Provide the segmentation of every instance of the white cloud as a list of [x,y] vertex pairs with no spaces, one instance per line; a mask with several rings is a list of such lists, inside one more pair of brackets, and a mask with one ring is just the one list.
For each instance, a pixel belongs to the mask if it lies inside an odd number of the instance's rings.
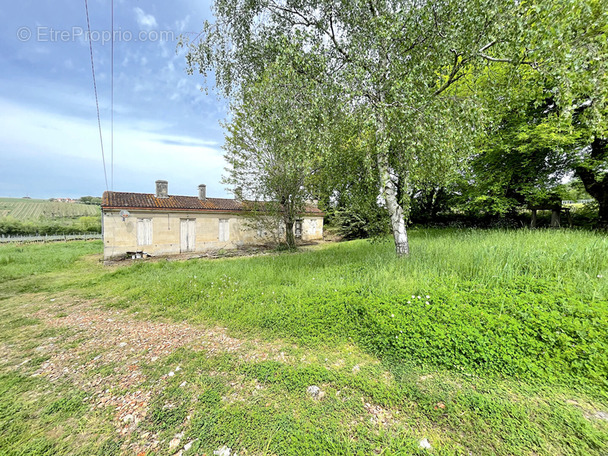
[[[225,164],[222,152],[214,141],[208,141],[186,135],[174,135],[136,129],[130,126],[115,125],[114,140],[114,151],[115,167],[124,170],[123,175],[116,176],[114,189],[123,191],[148,192],[149,188],[134,188],[134,181],[149,181],[152,188],[154,179],[165,178],[172,183],[172,194],[195,194],[197,184],[208,183],[216,196],[226,196],[219,183]],[[94,116],[87,120],[40,110],[0,98],[0,119],[4,132],[0,139],[0,151],[24,151],[30,154],[39,154],[42,161],[51,159],[56,163],[67,163],[76,158],[102,161],[97,123]],[[107,167],[109,171],[110,150],[108,126],[102,124]],[[73,180],[78,181],[82,177],[75,175]],[[154,127],[154,125],[138,125],[142,127]]]
[[187,15],[184,19],[180,20],[176,20],[175,23],[176,27],[179,32],[183,32],[187,29],[186,28],[190,21],[190,15]]
[[145,14],[145,12],[141,8],[137,7],[134,10],[138,24],[140,25],[140,27],[149,29],[156,28],[158,25],[156,19],[153,15],[149,14]]

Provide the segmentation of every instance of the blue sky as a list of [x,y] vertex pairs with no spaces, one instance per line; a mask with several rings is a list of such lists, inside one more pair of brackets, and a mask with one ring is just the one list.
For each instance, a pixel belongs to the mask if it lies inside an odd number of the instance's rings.
[[[116,191],[153,192],[155,179],[169,180],[169,194],[196,195],[198,184],[206,183],[209,196],[225,197],[229,195],[220,181],[225,164],[222,155],[223,134],[219,121],[226,117],[226,103],[211,89],[207,95],[201,88],[205,83],[201,75],[186,75],[184,52],[175,50],[180,33],[195,37],[201,29],[203,20],[213,18],[209,1],[175,0],[171,2],[126,0],[114,0],[115,53],[114,65],[114,178],[112,183],[110,164],[110,129],[111,45],[108,39],[111,26],[111,0],[89,0],[89,9],[109,187]],[[88,42],[85,38],[87,28],[84,1],[65,0],[45,1],[22,0],[18,2],[4,2],[0,7],[0,157],[0,196],[51,198],[99,195],[106,189],[101,154]]]

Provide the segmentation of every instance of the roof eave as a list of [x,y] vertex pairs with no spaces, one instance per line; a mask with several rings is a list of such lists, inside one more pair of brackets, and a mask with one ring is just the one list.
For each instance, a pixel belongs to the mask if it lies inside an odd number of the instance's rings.
[[[240,209],[218,209],[196,208],[169,208],[147,207],[116,206],[115,206],[101,206],[102,210],[116,210],[143,211],[166,212],[186,212],[209,213],[239,213],[244,214],[251,213],[251,211]],[[303,215],[323,217],[326,215],[322,212],[305,212],[301,214]]]

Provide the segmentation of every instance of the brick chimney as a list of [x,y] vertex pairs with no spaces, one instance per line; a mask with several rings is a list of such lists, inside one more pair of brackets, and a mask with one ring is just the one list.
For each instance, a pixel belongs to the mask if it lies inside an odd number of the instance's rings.
[[198,196],[199,200],[204,201],[206,201],[206,185],[202,184],[198,186]]
[[159,198],[168,198],[168,181],[164,180],[157,180],[156,183],[156,197]]

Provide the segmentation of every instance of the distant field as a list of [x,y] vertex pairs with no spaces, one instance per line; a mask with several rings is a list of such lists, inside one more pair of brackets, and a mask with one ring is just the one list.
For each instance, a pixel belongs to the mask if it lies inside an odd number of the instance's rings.
[[98,206],[76,203],[54,202],[46,200],[34,199],[12,198],[0,198],[0,217],[5,217],[10,216],[16,219],[25,221],[46,219],[51,220],[71,218],[76,218],[84,216],[95,216],[100,215],[100,209]]

